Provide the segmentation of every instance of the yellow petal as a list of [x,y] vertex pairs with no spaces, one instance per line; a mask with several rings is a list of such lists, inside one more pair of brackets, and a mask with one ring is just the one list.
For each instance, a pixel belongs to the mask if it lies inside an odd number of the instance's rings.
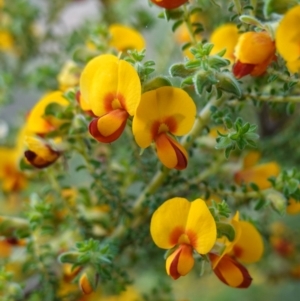
[[[229,256],[225,254],[214,269],[214,272],[219,279],[225,284],[232,287],[242,288],[246,288],[250,286],[252,279],[247,270],[247,269],[238,262]],[[212,262],[217,259],[218,256],[214,254],[209,254],[209,256]]]
[[166,167],[171,168],[169,169],[174,168],[179,170],[183,170],[187,167],[188,159],[188,155],[186,149],[177,142],[175,140],[164,133],[161,133],[155,141],[156,147],[157,155],[159,159]]
[[255,165],[259,160],[261,156],[261,153],[257,151],[251,151],[247,153],[248,154],[244,157],[243,164],[243,168],[246,169],[251,167]]
[[209,252],[215,243],[217,234],[215,221],[206,204],[202,199],[195,199],[191,204],[187,221],[186,226],[186,231],[191,241],[190,243],[196,251],[200,254],[205,254]]
[[241,34],[239,38],[238,43],[235,49],[235,56],[237,60],[244,64],[254,64],[254,65],[263,63],[270,58],[272,59],[275,54],[275,44],[272,40],[270,35],[266,32],[248,32]]
[[241,229],[241,234],[235,244],[233,248],[233,253],[236,258],[244,263],[252,263],[256,262],[260,259],[263,254],[264,248],[263,241],[261,236],[257,229],[250,222],[244,221],[238,221]]
[[62,91],[56,91],[47,94],[39,100],[30,112],[27,120],[26,127],[29,132],[40,134],[44,134],[60,126],[64,122],[54,117],[45,118],[44,116],[45,110],[48,105],[52,103],[56,103],[62,106],[66,106],[70,103],[63,97]]
[[288,11],[280,22],[276,32],[276,46],[278,51],[283,58],[287,61],[295,61],[299,58],[300,54],[300,29],[299,25],[300,15],[300,5],[297,5]]
[[0,30],[0,51],[9,51],[13,49],[14,44],[14,40],[11,34],[11,33],[6,30]]
[[160,125],[166,123],[167,131],[177,136],[180,136],[188,133],[191,129],[194,123],[196,114],[196,107],[194,102],[186,92],[181,89],[172,87],[162,87],[155,90],[149,91],[143,94],[135,115],[133,121],[133,132],[136,141],[139,146],[144,148],[149,146],[151,142],[160,132]]
[[229,59],[232,63],[234,60],[234,51],[235,47],[237,44],[239,36],[238,29],[236,25],[237,24],[227,23],[215,29],[211,36],[210,40],[214,45],[214,46],[211,52],[211,55],[215,54],[219,52],[224,49],[226,49],[226,51],[223,57]]
[[139,76],[133,67],[127,62],[122,60],[118,61],[108,61],[96,67],[99,68],[90,79],[89,89],[87,98],[82,92],[82,95],[91,106],[92,110],[95,115],[100,117],[111,110],[121,108],[127,111],[130,115],[134,115],[141,96],[141,86]]
[[288,68],[290,72],[295,73],[300,72],[300,59],[298,59],[294,61],[290,61],[286,62],[287,68]]
[[116,56],[108,54],[104,54],[106,55],[101,55],[94,58],[88,62],[81,74],[80,79],[80,90],[82,98],[87,102],[89,102],[89,99],[90,87],[92,83],[95,73],[97,73],[99,69],[103,68],[103,66],[109,62],[116,62],[119,60]]
[[252,182],[256,184],[261,190],[266,189],[271,187],[271,182],[267,179],[273,176],[276,177],[280,173],[280,169],[279,165],[275,162],[271,162],[269,163],[261,164],[245,170],[240,171],[235,174],[235,182],[240,185],[243,183],[248,184]]
[[188,274],[194,266],[193,249],[192,247],[188,245],[182,244],[167,258],[166,263],[166,268],[167,274],[171,276],[174,280],[178,279],[180,276],[184,276]]
[[287,206],[286,211],[288,214],[292,214],[291,215],[300,213],[300,202],[295,200],[296,199],[290,198],[288,202],[288,206]]
[[140,51],[144,49],[145,47],[145,41],[142,35],[137,31],[129,27],[119,24],[112,24],[109,28],[108,30],[111,36],[111,38],[109,42],[110,46],[114,47],[119,51],[124,51],[130,49],[136,49]]
[[165,249],[169,249],[173,247],[177,244],[180,237],[185,232],[185,228],[191,204],[189,201],[184,198],[175,197],[164,202],[154,213],[151,220],[150,229],[151,235],[154,242],[158,247]]

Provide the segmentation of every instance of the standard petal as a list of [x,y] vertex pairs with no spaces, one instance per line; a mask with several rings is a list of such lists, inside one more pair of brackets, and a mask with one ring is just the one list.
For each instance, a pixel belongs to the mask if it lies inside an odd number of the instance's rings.
[[104,68],[105,68],[106,64],[110,62],[116,62],[119,60],[116,56],[108,54],[104,54],[106,55],[101,55],[94,58],[88,62],[88,63],[85,67],[80,77],[80,91],[83,98],[84,99],[85,99],[87,103],[89,100],[90,89],[90,85],[92,84],[95,73]]
[[255,166],[255,165],[259,160],[261,157],[261,153],[257,151],[251,151],[244,157],[243,162],[243,168],[246,169]]
[[166,262],[166,266],[167,274],[171,276],[174,280],[178,279],[180,276],[184,276],[188,274],[194,266],[193,249],[190,245],[188,245],[182,244],[184,245],[180,245],[167,259]]
[[191,203],[191,207],[189,213],[186,226],[186,233],[190,239],[190,243],[196,251],[200,254],[207,254],[212,248],[216,241],[217,234],[215,221],[206,204],[202,199],[197,199]]
[[212,55],[217,53],[224,49],[226,49],[226,51],[223,57],[229,59],[232,63],[234,60],[234,49],[238,41],[239,36],[238,29],[236,25],[236,24],[231,23],[227,23],[217,28],[212,34],[210,40],[214,45],[214,46],[210,54]]
[[286,210],[287,213],[292,215],[300,213],[300,202],[295,200],[296,199],[290,198],[288,202],[288,204]]
[[46,119],[44,116],[46,107],[52,103],[56,103],[62,106],[66,106],[70,103],[63,97],[63,93],[60,91],[56,91],[48,94],[39,100],[30,112],[27,120],[26,127],[28,131],[33,133],[40,134],[44,134],[60,126],[64,121],[58,119],[53,117]]
[[97,119],[92,120],[89,126],[89,130],[91,135],[97,140],[104,143],[109,143],[114,141],[118,139],[123,132],[127,122],[128,114],[125,110],[114,110],[110,112]]
[[288,11],[280,22],[276,32],[276,47],[281,56],[287,61],[295,61],[299,58],[300,54],[300,29],[299,25],[300,15],[300,5],[298,5]]
[[241,234],[234,245],[232,250],[232,254],[239,260],[244,263],[253,263],[258,261],[263,255],[264,247],[263,241],[261,236],[257,229],[250,222],[244,221],[239,221],[239,225],[241,230]]
[[150,229],[151,235],[154,242],[158,247],[165,249],[169,249],[173,247],[177,244],[179,239],[185,231],[185,228],[191,204],[189,201],[184,198],[175,197],[164,202],[154,213],[151,220]]
[[145,47],[145,41],[142,35],[137,31],[132,28],[119,24],[112,24],[109,28],[108,30],[111,36],[111,38],[109,42],[110,46],[114,47],[119,51],[125,51],[129,49],[136,49],[139,51],[143,50]]
[[136,109],[141,97],[141,87],[140,80],[137,73],[133,67],[125,61],[119,60],[117,61],[110,61],[104,62],[98,70],[94,73],[89,86],[89,93],[86,99],[84,94],[81,95],[88,101],[94,114],[99,117],[115,109],[125,109],[130,115],[134,115]]
[[[252,279],[246,268],[238,262],[229,256],[225,255],[221,259],[218,264],[213,270],[216,276],[225,284],[232,287],[241,288],[245,288],[249,287],[252,281]],[[209,256],[212,262],[216,259],[217,255],[213,254],[210,253]]]
[[187,167],[188,159],[188,155],[186,151],[183,146],[182,146],[172,138],[166,134],[162,132],[155,140],[157,155],[159,159],[166,167],[171,168],[169,169],[174,168],[179,170],[183,170]]

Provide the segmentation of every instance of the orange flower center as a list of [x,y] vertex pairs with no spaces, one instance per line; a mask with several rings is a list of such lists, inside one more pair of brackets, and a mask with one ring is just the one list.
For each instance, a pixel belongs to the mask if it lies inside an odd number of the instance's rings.
[[161,121],[156,121],[153,123],[151,131],[152,133],[153,140],[154,140],[162,133],[171,132],[171,133],[175,131],[177,127],[177,123],[174,117],[171,116]]
[[179,244],[185,244],[190,245],[195,248],[196,247],[196,243],[197,235],[191,230],[186,230],[181,227],[175,227],[170,236],[170,243],[174,245]]
[[105,96],[104,101],[104,106],[106,111],[109,112],[117,109],[121,109],[126,110],[125,101],[125,99],[123,95],[119,93],[109,93]]

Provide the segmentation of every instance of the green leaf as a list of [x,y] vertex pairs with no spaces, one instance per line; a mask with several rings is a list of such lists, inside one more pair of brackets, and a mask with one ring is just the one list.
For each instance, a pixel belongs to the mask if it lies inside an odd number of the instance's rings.
[[226,72],[219,72],[216,74],[216,78],[218,79],[217,89],[218,88],[229,93],[231,93],[238,97],[239,99],[242,95],[242,91],[240,85],[237,80],[233,77],[232,73]]
[[272,13],[283,14],[284,14],[290,9],[300,3],[296,0],[266,0],[265,2],[264,9],[264,13],[266,17],[269,17]]
[[184,78],[188,76],[193,75],[195,73],[196,69],[186,68],[185,64],[179,63],[172,65],[169,70],[170,75],[174,77],[179,77]]
[[225,236],[227,237],[229,241],[233,241],[235,238],[235,232],[234,227],[230,224],[228,223],[216,222],[218,234],[220,235],[219,237]]

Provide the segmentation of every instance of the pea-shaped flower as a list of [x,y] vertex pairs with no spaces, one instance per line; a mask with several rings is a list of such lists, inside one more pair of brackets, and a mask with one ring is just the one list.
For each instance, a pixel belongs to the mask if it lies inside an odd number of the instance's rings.
[[97,118],[91,121],[89,128],[90,134],[97,140],[101,142],[108,143],[112,142],[119,138],[125,128],[128,117],[134,115],[141,96],[141,86],[139,76],[133,67],[127,62],[112,55],[100,55],[89,62],[84,69],[81,75],[80,81],[81,101],[85,102],[92,112]]
[[279,53],[287,62],[287,66],[290,71],[294,73],[299,72],[300,68],[300,29],[299,25],[300,19],[300,5],[297,5],[288,11],[283,18],[279,24],[278,28],[276,32],[276,46]]
[[239,221],[239,213],[237,213],[232,220],[232,224],[235,230],[235,239],[230,243],[226,238],[225,248],[221,256],[211,253],[209,255],[214,272],[219,279],[228,286],[239,288],[246,288],[251,285],[252,279],[248,271],[240,262],[247,264],[257,262],[262,256],[264,249],[263,241],[260,234],[254,226],[250,222],[244,221]]
[[236,62],[233,68],[233,72],[236,78],[240,78],[249,74],[253,76],[259,76],[263,74],[266,70],[269,64],[274,60],[276,60],[275,49],[275,43],[268,32],[264,31],[260,32],[247,32],[240,35],[235,51]]
[[196,107],[193,101],[187,93],[181,89],[172,87],[162,87],[155,90],[149,91],[143,94],[135,115],[133,121],[133,134],[138,145],[143,148],[147,148],[154,140],[156,147],[157,155],[160,160],[166,167],[181,170],[187,167],[188,156],[186,150],[171,135],[180,136],[187,134],[191,129],[195,121]]
[[193,249],[200,254],[207,254],[214,245],[216,238],[216,224],[213,217],[205,203],[202,199],[197,199],[191,203],[184,198],[175,197],[162,204],[154,213],[151,220],[150,230],[152,238],[157,246],[163,249],[173,249],[171,254],[167,257],[166,264],[167,274],[171,276],[173,279],[177,279],[181,276],[187,275],[194,266]]

